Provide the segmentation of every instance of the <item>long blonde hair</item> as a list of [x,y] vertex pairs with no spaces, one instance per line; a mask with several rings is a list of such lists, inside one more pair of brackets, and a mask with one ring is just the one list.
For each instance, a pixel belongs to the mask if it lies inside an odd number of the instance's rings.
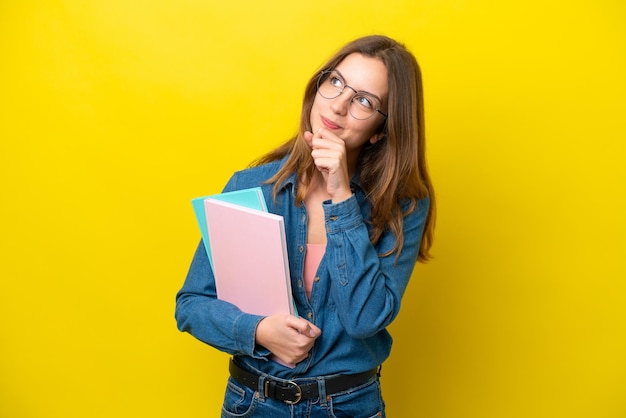
[[[353,53],[359,53],[365,56],[379,59],[386,65],[388,76],[388,117],[379,130],[385,137],[374,144],[366,144],[359,157],[358,169],[362,186],[372,205],[370,239],[375,245],[387,228],[397,237],[393,249],[382,255],[398,254],[402,250],[404,239],[402,225],[404,216],[417,208],[418,200],[428,197],[430,202],[419,250],[418,261],[425,262],[431,258],[429,251],[433,241],[436,211],[435,196],[426,164],[423,93],[421,71],[415,57],[401,44],[385,36],[375,35],[357,39],[343,47],[320,70],[334,69],[344,58]],[[310,116],[317,89],[318,72],[308,82],[305,91],[298,134],[254,163],[258,165],[288,157],[285,166],[267,182],[274,183],[274,193],[287,178],[296,171],[300,184],[297,190],[296,205],[303,201],[308,189],[308,183],[316,169],[308,146],[303,137],[305,131],[310,130]],[[411,203],[407,210],[403,211],[400,204],[407,200]]]

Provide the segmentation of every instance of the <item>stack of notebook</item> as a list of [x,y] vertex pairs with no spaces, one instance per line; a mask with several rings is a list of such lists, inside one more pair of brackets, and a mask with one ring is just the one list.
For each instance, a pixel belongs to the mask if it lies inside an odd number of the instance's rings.
[[207,254],[214,273],[218,298],[232,303],[244,312],[266,316],[277,314],[296,314],[294,307],[292,296],[283,217],[268,212],[261,188],[252,188],[192,199],[192,203]]

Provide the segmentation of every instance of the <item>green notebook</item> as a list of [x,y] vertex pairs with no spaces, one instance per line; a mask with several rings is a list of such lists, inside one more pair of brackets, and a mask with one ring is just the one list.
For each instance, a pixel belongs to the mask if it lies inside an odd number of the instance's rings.
[[192,199],[192,204],[201,233],[202,238],[211,267],[213,268],[213,261],[210,246],[204,201],[208,197],[253,209],[267,212],[267,208],[261,187],[254,188],[245,189],[208,196],[200,197]]

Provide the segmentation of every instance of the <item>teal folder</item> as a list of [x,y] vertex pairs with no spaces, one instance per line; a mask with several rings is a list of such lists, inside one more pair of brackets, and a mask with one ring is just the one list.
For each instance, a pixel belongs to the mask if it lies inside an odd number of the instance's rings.
[[267,212],[267,206],[260,186],[255,188],[245,189],[208,196],[200,197],[192,199],[192,204],[196,219],[199,226],[203,242],[212,268],[214,267],[210,245],[204,201],[208,197],[230,203],[265,212]]

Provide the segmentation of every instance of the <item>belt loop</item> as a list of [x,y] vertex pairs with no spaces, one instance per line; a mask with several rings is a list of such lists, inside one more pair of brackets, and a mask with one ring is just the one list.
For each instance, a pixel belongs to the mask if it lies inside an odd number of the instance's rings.
[[257,391],[259,398],[260,401],[263,402],[265,401],[265,397],[268,396],[266,392],[266,377],[265,375],[261,375],[259,376],[258,385],[258,389]]
[[327,406],[326,384],[325,379],[319,378],[318,378],[317,380],[318,390],[320,402],[320,406],[325,407]]

